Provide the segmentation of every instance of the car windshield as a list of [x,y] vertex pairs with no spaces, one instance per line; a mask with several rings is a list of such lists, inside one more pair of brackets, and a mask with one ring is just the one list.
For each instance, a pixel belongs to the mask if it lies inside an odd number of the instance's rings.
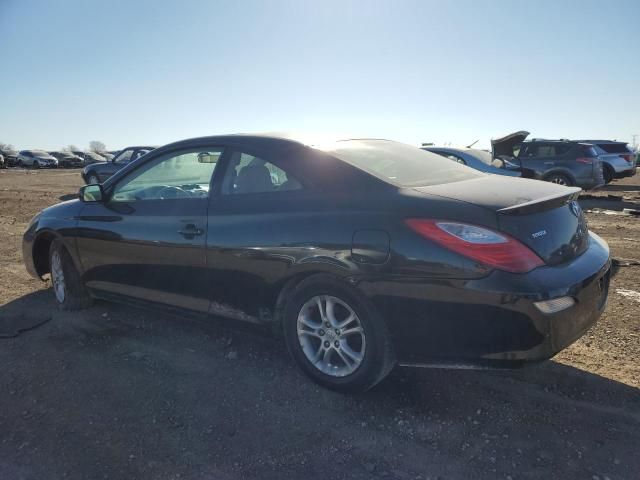
[[387,182],[403,187],[424,186],[448,183],[480,177],[484,174],[468,167],[451,161],[444,157],[406,144],[385,140],[347,140],[314,147],[329,153],[335,157]]
[[50,155],[50,154],[44,151],[36,150],[32,150],[31,152],[33,156],[40,157],[49,157]]

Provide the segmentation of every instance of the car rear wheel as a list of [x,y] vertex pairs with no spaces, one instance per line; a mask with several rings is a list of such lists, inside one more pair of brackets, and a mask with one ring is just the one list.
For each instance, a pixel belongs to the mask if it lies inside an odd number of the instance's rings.
[[57,239],[52,242],[50,249],[49,258],[51,281],[55,298],[61,309],[66,310],[76,310],[88,307],[92,304],[92,300],[86,289],[74,264],[69,254],[61,241]]
[[99,184],[100,182],[97,176],[93,174],[88,177],[88,184]]
[[317,275],[302,281],[293,291],[285,308],[283,323],[285,338],[289,351],[300,368],[317,383],[334,390],[349,393],[366,391],[384,378],[391,370],[395,363],[391,342],[385,323],[368,303],[355,289],[327,275]]
[[563,174],[552,174],[547,177],[546,176],[546,181],[557,184],[565,186],[571,186],[573,185],[573,181],[567,176]]
[[603,173],[604,179],[606,184],[608,184],[613,180],[614,176],[614,172],[612,167],[606,164],[605,164],[603,168]]

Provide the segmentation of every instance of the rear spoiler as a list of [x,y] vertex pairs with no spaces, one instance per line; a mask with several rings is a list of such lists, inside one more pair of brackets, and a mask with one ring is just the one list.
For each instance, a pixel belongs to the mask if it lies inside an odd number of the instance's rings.
[[512,206],[497,210],[499,214],[514,215],[533,213],[550,209],[566,204],[577,199],[579,194],[582,190],[576,187],[565,187],[570,192],[554,194]]

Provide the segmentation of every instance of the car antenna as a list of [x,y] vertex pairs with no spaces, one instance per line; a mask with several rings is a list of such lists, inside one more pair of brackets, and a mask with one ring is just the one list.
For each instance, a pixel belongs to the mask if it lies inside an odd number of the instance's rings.
[[475,141],[466,147],[467,148],[472,148],[474,144],[475,145],[479,140],[479,139]]

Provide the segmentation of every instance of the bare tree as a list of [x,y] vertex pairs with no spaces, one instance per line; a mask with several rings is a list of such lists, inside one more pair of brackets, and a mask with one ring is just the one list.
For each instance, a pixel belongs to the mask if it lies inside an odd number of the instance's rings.
[[0,142],[0,149],[3,150],[15,150],[14,146],[10,144],[6,144],[2,142]]
[[103,142],[99,141],[90,141],[89,146],[90,150],[97,153],[104,152],[106,151],[106,146]]
[[64,148],[64,150],[72,152],[73,151],[77,151],[81,150],[75,145],[71,144]]

